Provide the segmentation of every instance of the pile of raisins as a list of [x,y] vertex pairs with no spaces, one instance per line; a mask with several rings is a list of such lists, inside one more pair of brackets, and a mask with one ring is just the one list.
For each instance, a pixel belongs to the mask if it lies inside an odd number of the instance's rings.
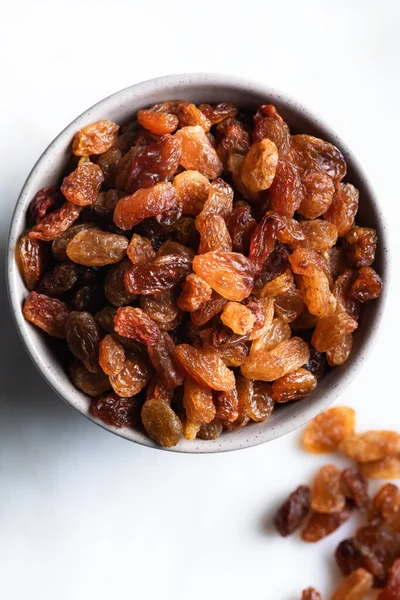
[[[377,600],[400,600],[400,489],[392,483],[385,483],[373,497],[369,496],[368,479],[400,479],[400,433],[387,430],[375,430],[355,434],[355,414],[352,409],[344,407],[334,407],[319,415],[307,425],[303,440],[304,449],[312,453],[319,454],[339,450],[357,463],[356,467],[350,467],[341,471],[331,463],[320,468],[316,475],[311,489],[304,485],[299,486],[278,509],[274,519],[277,530],[283,536],[290,535],[307,520],[301,532],[301,539],[306,542],[316,542],[337,530],[358,509],[365,523],[353,536],[342,541],[336,549],[335,556],[338,568],[345,577],[333,596],[333,600],[363,600],[373,588],[382,588]],[[302,600],[322,600],[320,595],[313,587],[303,591]]]
[[327,367],[342,365],[348,358],[363,303],[381,295],[382,281],[372,267],[378,239],[375,230],[355,225],[360,193],[351,183],[343,183],[347,167],[341,152],[331,144],[306,134],[293,135],[273,105],[261,105],[252,119],[231,104],[201,105],[172,100],[138,112],[135,120],[122,127],[105,120],[85,127],[73,138],[71,158],[63,181],[39,191],[31,202],[27,228],[17,243],[16,257],[29,294],[22,309],[25,318],[52,336],[66,340],[73,361],[68,367],[73,384],[91,397],[90,414],[116,427],[143,427],[151,439],[166,447],[176,445],[182,437],[216,439],[222,432],[268,419],[277,403],[302,400],[313,391]]

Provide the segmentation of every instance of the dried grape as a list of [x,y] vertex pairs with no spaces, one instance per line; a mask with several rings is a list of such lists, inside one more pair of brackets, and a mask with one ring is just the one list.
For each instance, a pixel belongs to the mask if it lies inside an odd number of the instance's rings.
[[69,312],[68,308],[64,303],[57,299],[51,298],[43,294],[32,291],[25,300],[23,307],[23,314],[26,319],[53,337],[61,338],[65,338],[65,330]]
[[353,409],[339,406],[330,408],[318,415],[309,422],[304,433],[303,443],[304,447],[308,452],[316,454],[322,453],[333,452],[339,448],[341,441],[354,432],[355,426],[355,412]]

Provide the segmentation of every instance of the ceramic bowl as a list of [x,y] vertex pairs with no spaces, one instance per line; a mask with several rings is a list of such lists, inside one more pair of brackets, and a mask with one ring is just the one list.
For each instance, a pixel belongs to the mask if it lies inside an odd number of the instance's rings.
[[[59,179],[67,162],[74,134],[83,127],[98,120],[107,119],[122,124],[132,118],[138,110],[166,100],[178,98],[198,103],[231,102],[243,108],[255,109],[260,104],[273,103],[294,132],[311,134],[329,141],[339,147],[347,160],[348,170],[347,180],[353,183],[360,191],[359,224],[376,228],[379,236],[379,244],[375,266],[385,284],[387,280],[387,237],[380,207],[365,174],[356,160],[339,137],[315,116],[294,100],[266,85],[238,79],[228,75],[198,73],[166,76],[136,84],[105,98],[78,117],[56,137],[36,163],[20,194],[12,220],[8,246],[8,276],[9,296],[17,327],[29,354],[42,375],[57,394],[78,411],[102,427],[131,441],[155,448],[160,448],[140,431],[121,429],[106,425],[89,414],[89,398],[73,386],[67,375],[62,358],[54,350],[54,342],[25,320],[20,309],[27,294],[14,259],[14,250],[17,239],[25,227],[25,220],[30,200],[39,189],[52,184]],[[269,441],[288,433],[306,422],[334,402],[360,370],[367,354],[374,344],[383,312],[387,292],[386,288],[378,301],[368,303],[365,307],[350,358],[344,366],[333,369],[321,380],[315,392],[307,399],[278,407],[269,420],[224,434],[216,440],[208,441],[197,439],[193,441],[182,440],[172,451],[179,452],[206,453],[219,452],[249,447]]]

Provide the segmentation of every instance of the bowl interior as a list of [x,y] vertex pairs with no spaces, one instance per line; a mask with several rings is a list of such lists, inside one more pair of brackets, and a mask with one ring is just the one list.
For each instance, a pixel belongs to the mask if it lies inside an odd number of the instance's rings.
[[[81,115],[52,142],[34,167],[20,195],[11,226],[8,253],[8,282],[10,299],[18,328],[29,353],[42,374],[57,393],[77,410],[107,429],[128,439],[152,447],[159,447],[139,431],[114,428],[94,419],[88,414],[89,398],[74,387],[67,376],[63,352],[59,343],[45,335],[22,318],[21,307],[27,292],[16,267],[14,257],[15,242],[25,227],[25,216],[30,200],[39,189],[52,184],[61,177],[70,156],[71,141],[75,132],[87,124],[103,119],[108,119],[122,124],[132,119],[138,110],[162,101],[179,98],[197,103],[206,102],[231,102],[243,109],[255,109],[259,104],[274,103],[293,132],[310,134],[332,142],[342,150],[348,165],[346,180],[354,184],[360,191],[359,224],[376,228],[380,239],[375,266],[385,282],[387,278],[386,234],[379,209],[370,187],[355,158],[351,156],[342,141],[324,125],[296,102],[289,100],[277,91],[267,87],[221,75],[194,74],[169,76],[135,85],[106,98]],[[308,399],[278,407],[267,422],[250,425],[242,429],[223,434],[220,438],[210,441],[199,440],[191,441],[183,440],[171,451],[186,452],[216,452],[243,448],[268,441],[293,430],[329,406],[345,388],[357,372],[373,342],[383,310],[386,291],[380,299],[365,306],[359,328],[355,336],[352,354],[345,365],[332,370],[320,381],[316,390]]]

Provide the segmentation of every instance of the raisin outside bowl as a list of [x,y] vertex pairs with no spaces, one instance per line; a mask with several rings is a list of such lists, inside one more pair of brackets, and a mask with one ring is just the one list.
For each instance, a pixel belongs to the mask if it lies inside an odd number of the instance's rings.
[[138,110],[169,99],[179,98],[196,103],[231,102],[244,109],[254,109],[261,104],[271,103],[275,105],[292,130],[297,133],[307,133],[324,139],[336,145],[344,154],[348,167],[348,179],[360,190],[360,206],[357,219],[360,225],[374,227],[377,231],[379,241],[375,264],[384,284],[383,293],[378,300],[365,305],[359,328],[355,336],[353,350],[346,364],[331,370],[321,379],[315,392],[304,400],[279,406],[268,420],[224,433],[215,440],[182,440],[170,450],[177,452],[200,453],[220,452],[250,447],[272,440],[289,432],[302,425],[332,404],[358,373],[367,354],[375,342],[387,295],[388,268],[387,235],[381,210],[368,180],[357,161],[339,137],[315,116],[292,99],[268,86],[220,74],[197,73],[165,76],[133,85],[102,100],[79,116],[58,135],[45,151],[32,170],[20,194],[12,220],[8,244],[7,263],[9,297],[17,328],[28,352],[40,372],[57,394],[79,412],[106,429],[127,439],[151,447],[162,449],[141,431],[132,429],[119,429],[105,424],[89,414],[90,398],[75,388],[68,377],[63,354],[59,350],[57,340],[51,339],[24,319],[21,308],[27,292],[19,273],[14,254],[17,239],[25,228],[26,215],[30,201],[37,191],[59,179],[67,163],[74,134],[88,124],[105,119],[122,124],[130,119]]

